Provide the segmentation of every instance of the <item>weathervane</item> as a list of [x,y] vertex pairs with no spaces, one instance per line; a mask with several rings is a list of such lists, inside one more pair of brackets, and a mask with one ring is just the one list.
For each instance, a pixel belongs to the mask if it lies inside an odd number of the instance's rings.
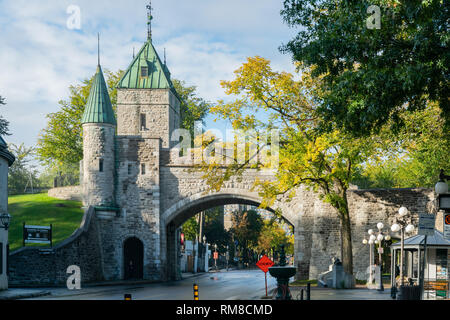
[[146,7],[148,11],[148,23],[147,21],[148,29],[148,40],[151,40],[152,33],[151,26],[151,22],[153,18],[152,13],[153,7],[152,9],[151,1],[152,0],[150,0],[148,5]]

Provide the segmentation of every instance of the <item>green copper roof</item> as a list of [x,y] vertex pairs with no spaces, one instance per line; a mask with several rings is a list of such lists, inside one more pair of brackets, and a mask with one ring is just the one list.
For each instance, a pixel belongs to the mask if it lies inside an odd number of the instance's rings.
[[143,89],[170,89],[174,90],[170,77],[170,73],[165,64],[162,63],[152,43],[150,38],[141,49],[128,68],[119,82],[118,88]]
[[116,121],[112,107],[108,91],[106,84],[100,65],[99,65],[95,76],[92,85],[85,109],[81,122],[82,124],[89,123],[107,123],[116,125]]

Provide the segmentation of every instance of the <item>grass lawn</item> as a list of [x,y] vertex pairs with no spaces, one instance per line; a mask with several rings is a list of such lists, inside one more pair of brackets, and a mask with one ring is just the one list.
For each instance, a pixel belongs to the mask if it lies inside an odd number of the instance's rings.
[[316,287],[317,285],[317,280],[313,279],[311,280],[296,280],[290,283],[289,282],[289,286],[306,286],[308,282],[309,283],[311,284],[311,287]]
[[[23,221],[28,225],[48,226],[53,225],[53,246],[68,238],[80,225],[84,213],[81,207],[83,203],[76,201],[66,201],[48,197],[46,192],[41,194],[9,196],[8,200],[8,210],[11,216],[11,223],[9,231],[9,236],[10,250],[12,251],[22,247],[23,227]],[[26,246],[41,246],[48,247],[48,245],[30,244]]]

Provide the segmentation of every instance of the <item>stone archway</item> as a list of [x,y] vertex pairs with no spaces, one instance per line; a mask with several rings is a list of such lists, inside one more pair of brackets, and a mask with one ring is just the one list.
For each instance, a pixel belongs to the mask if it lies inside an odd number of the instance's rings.
[[129,237],[124,241],[123,246],[123,255],[124,277],[125,280],[134,279],[143,279],[144,259],[144,247],[143,242],[139,239],[135,237]]
[[[181,277],[178,272],[179,266],[179,249],[178,245],[179,233],[179,227],[188,219],[197,213],[214,207],[231,204],[243,204],[259,206],[262,200],[256,193],[246,191],[245,193],[234,190],[233,192],[224,191],[217,193],[212,193],[206,194],[202,193],[196,194],[184,199],[173,205],[162,214],[161,233],[161,247],[167,249],[161,251],[163,260],[166,264],[165,278],[168,280],[177,280]],[[289,219],[291,216],[288,207],[282,215],[285,220],[295,228],[295,222]],[[276,210],[272,208],[266,208],[266,210],[273,212]]]

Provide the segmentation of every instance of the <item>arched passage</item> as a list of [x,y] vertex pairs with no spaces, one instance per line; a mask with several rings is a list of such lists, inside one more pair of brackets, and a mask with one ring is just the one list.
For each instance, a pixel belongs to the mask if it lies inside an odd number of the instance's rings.
[[[179,260],[178,243],[179,235],[177,231],[182,224],[191,217],[200,212],[215,207],[231,204],[243,204],[257,206],[261,205],[261,199],[253,194],[245,193],[224,193],[226,192],[205,195],[201,193],[180,201],[173,205],[162,214],[164,230],[166,237],[161,237],[162,241],[166,242],[162,244],[162,248],[167,248],[162,252],[166,262],[166,278],[170,280],[175,280],[180,278],[179,269]],[[282,212],[282,216],[286,222],[295,227],[294,223],[289,218],[289,212]],[[266,208],[267,211],[275,212],[274,208]]]
[[135,237],[130,237],[125,240],[123,248],[124,266],[124,280],[133,279],[143,279],[144,254],[144,247],[142,241]]

